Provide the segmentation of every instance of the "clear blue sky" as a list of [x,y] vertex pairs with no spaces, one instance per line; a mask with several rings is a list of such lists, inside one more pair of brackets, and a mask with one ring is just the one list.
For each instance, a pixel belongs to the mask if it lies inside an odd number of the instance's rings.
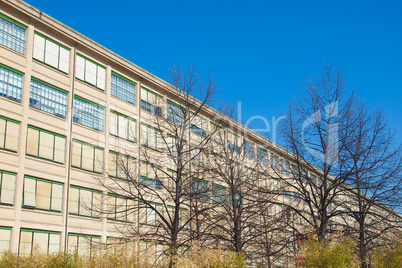
[[397,131],[397,141],[402,143],[402,1],[295,1],[280,0],[274,1],[134,1],[71,0],[67,1],[41,0],[27,0],[28,3],[157,76],[166,79],[169,66],[178,61],[185,66],[192,64],[205,74],[213,73],[216,82],[222,90],[219,97],[232,103],[242,101],[243,121],[254,115],[262,115],[271,120],[272,116],[279,116],[310,74],[316,74],[327,58],[342,69],[349,89],[355,88],[359,95],[373,107],[380,106],[386,113],[391,128]]

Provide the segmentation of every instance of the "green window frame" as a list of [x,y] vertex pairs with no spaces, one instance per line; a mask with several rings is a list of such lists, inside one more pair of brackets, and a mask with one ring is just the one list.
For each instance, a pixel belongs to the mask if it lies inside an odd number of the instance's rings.
[[27,139],[26,154],[27,155],[43,159],[62,164],[66,163],[65,162],[66,137],[55,133],[32,126],[28,125]]
[[245,138],[244,141],[244,154],[247,158],[252,159],[256,158],[255,157],[255,151],[254,153],[255,144],[246,140]]
[[145,110],[157,116],[162,116],[162,100],[163,100],[162,96],[146,88],[142,87],[141,88],[141,109]]
[[103,171],[103,153],[104,149],[90,144],[73,139],[72,148],[72,159],[71,166],[77,168],[96,173],[101,174]]
[[25,55],[26,32],[27,27],[24,25],[12,19],[5,15],[0,13],[0,44],[21,54]]
[[110,112],[110,134],[117,137],[134,142],[135,142],[136,132],[136,120],[132,118],[112,110]]
[[67,74],[69,73],[70,53],[70,49],[47,37],[35,31],[34,36],[33,59],[34,59],[60,71]]
[[0,252],[3,252],[10,249],[11,236],[11,232],[12,228],[10,227],[0,226]]
[[63,188],[64,184],[62,183],[29,176],[25,175],[24,177],[23,202],[22,207],[25,208],[35,209],[48,211],[55,212],[62,212],[63,194]]
[[60,244],[61,232],[58,232],[41,230],[25,229],[21,228],[20,230],[19,253],[19,255],[24,256],[31,255],[35,247],[38,247],[42,251],[46,252],[47,254],[59,252]]
[[76,52],[76,78],[80,80],[96,87],[102,90],[105,90],[106,72],[106,67],[105,67],[86,57]]
[[257,161],[261,164],[266,165],[268,164],[267,155],[267,150],[258,146],[257,147]]
[[141,123],[141,145],[158,151],[162,151],[163,150],[162,137],[162,131],[160,130],[143,123]]
[[145,201],[140,201],[139,204],[140,205],[139,210],[139,222],[141,225],[156,226],[159,222],[160,220],[156,211],[154,210],[156,210],[160,213],[162,213],[163,207],[163,205],[161,204]]
[[8,205],[12,206],[14,204],[15,190],[16,177],[16,173],[9,172],[0,170],[0,204],[3,205]]
[[20,72],[8,67],[1,64],[0,65],[0,96],[5,97],[14,101],[21,102],[21,96],[23,84],[23,76],[24,74]]
[[68,248],[70,252],[77,252],[78,255],[83,256],[87,256],[92,257],[92,256],[97,245],[100,245],[101,240],[101,236],[91,235],[81,234],[69,233],[68,236]]
[[108,156],[109,164],[108,175],[111,177],[127,180],[132,179],[136,177],[136,158],[135,158],[112,151],[109,151],[109,158]]
[[131,104],[135,105],[136,91],[136,83],[128,79],[123,76],[116,73],[112,71],[111,78],[111,95],[116,97]]
[[163,189],[162,179],[161,179],[163,175],[162,172],[162,167],[143,161],[141,161],[140,166],[140,183],[143,185],[160,190]]
[[72,185],[70,186],[69,207],[69,215],[76,215],[88,217],[93,218],[100,218],[101,214],[101,201],[102,195],[101,191],[85,188],[77,186]]
[[104,128],[104,117],[105,111],[104,113],[105,108],[102,106],[78,96],[74,96],[73,121],[74,122],[99,131],[103,132]]
[[9,150],[7,151],[17,152],[18,150],[19,138],[20,126],[20,122],[4,117],[0,116],[0,149]]
[[108,210],[107,208],[108,213],[107,218],[109,220],[125,222],[129,222],[133,223],[135,219],[134,217],[135,215],[134,211],[135,205],[134,200],[130,199],[126,197],[109,193],[107,197],[107,204]]

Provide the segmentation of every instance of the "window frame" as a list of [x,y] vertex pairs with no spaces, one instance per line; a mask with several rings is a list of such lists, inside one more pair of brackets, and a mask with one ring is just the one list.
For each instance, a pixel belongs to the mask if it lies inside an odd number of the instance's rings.
[[35,229],[31,229],[21,228],[19,234],[19,238],[18,251],[18,255],[19,255],[23,256],[21,250],[22,232],[33,233],[31,234],[30,249],[30,253],[28,254],[32,254],[33,251],[36,244],[34,244],[35,237],[35,233],[39,233],[46,234],[48,235],[47,240],[47,248],[46,250],[47,254],[52,253],[50,252],[49,252],[51,244],[50,243],[50,239],[51,239],[50,235],[57,235],[59,236],[59,240],[58,249],[52,252],[58,252],[60,250],[61,232],[52,231],[48,231]]
[[[85,83],[95,87],[103,91],[107,90],[106,89],[106,67],[100,64],[77,52],[76,55],[76,60],[74,68],[76,68],[75,78]],[[95,83],[92,83],[86,76],[88,75],[87,70],[87,62],[91,62],[90,63],[95,65],[96,66]],[[84,60],[83,65],[84,65],[83,72],[83,77],[78,77],[79,73],[77,69],[78,68],[77,63],[79,58],[83,59]],[[103,85],[99,85],[97,84],[103,81],[99,81],[99,76],[98,71],[99,73],[99,68],[104,70],[105,74],[104,75]]]
[[[80,166],[78,166],[74,165],[74,159],[71,162],[72,167],[91,172],[99,174],[102,174],[103,172],[104,154],[104,148],[103,148],[93,145],[74,139],[73,140],[72,157],[74,158],[74,146],[74,142],[80,144],[80,151],[79,158]],[[83,160],[85,160],[83,156],[83,146],[85,146],[93,148],[93,156],[92,154],[93,160],[92,169],[88,169],[83,167]],[[101,163],[97,163],[96,160],[96,149],[101,151],[102,153],[102,159]],[[97,171],[95,167],[97,167],[97,164],[99,168],[100,166],[100,171]]]
[[[9,46],[2,43],[0,43],[3,46],[16,52],[20,54],[25,55],[26,49],[26,41],[27,37],[26,35],[27,29],[28,27],[9,17],[1,13],[0,14],[0,23],[2,18],[3,19],[6,21],[7,21],[12,24],[12,28],[17,27],[23,30],[23,31],[20,30],[23,35],[24,38],[16,38],[18,37],[14,34],[6,33],[10,36],[13,37],[12,40],[17,39],[21,40],[19,41],[24,45],[20,46],[22,48],[22,52],[12,47],[17,46],[17,44],[16,44]],[[7,32],[2,32],[5,33]]]
[[[97,219],[101,219],[102,217],[101,213],[102,199],[102,193],[101,191],[88,188],[80,187],[81,186],[70,185],[70,191],[71,193],[71,188],[79,190],[79,192],[77,204],[77,213],[71,212],[72,208],[71,199],[72,195],[70,194],[68,202],[69,202],[69,209],[68,214],[71,215]],[[81,205],[82,198],[81,195],[81,191],[84,191],[91,192],[91,201],[90,199],[91,208],[83,207]],[[95,198],[94,193],[99,194],[99,208],[96,207],[96,205],[94,201],[96,197]],[[90,211],[91,215],[87,215],[81,212],[81,207],[82,209]],[[96,212],[96,209],[100,210]]]
[[[141,135],[140,142],[141,146],[144,146],[151,149],[161,152],[163,149],[162,135],[163,131],[141,122],[140,127],[140,137]],[[155,147],[153,147],[149,144],[153,142],[154,144],[155,142]],[[154,132],[150,136],[150,131]],[[146,133],[144,133],[144,130],[146,130]]]
[[[109,131],[110,135],[132,142],[136,142],[136,138],[137,120],[135,119],[130,117],[113,110],[110,110],[109,121],[110,128]],[[127,123],[126,130],[127,138],[122,135],[120,135],[120,117],[127,119]],[[112,114],[116,116],[116,120],[115,121],[116,125],[115,129],[116,133],[112,133],[112,122],[111,117],[112,119]],[[134,131],[131,130],[131,128],[130,121],[135,123],[134,124]],[[129,138],[132,137],[131,139]]]
[[[39,210],[45,211],[62,213],[63,207],[63,203],[64,193],[63,195],[64,187],[64,183],[52,181],[40,178],[24,175],[23,193],[22,208],[28,209]],[[39,207],[38,208],[36,202],[37,204],[38,192],[37,194],[38,181],[39,181],[50,184],[51,188],[49,198],[49,209]],[[27,193],[31,193],[32,195],[32,192],[27,192],[26,186],[26,179],[34,180],[35,182],[34,196],[35,200],[35,206],[33,206],[25,204],[26,200],[26,195]],[[52,209],[53,202],[55,198],[54,194],[55,188],[54,190],[54,185],[60,185],[62,186],[61,190],[60,201],[60,210],[54,209]]]
[[[16,176],[17,174],[12,172],[1,170],[0,171],[0,205],[13,206],[14,206],[15,198],[15,192]],[[13,184],[14,188],[12,189],[4,188],[4,174],[14,176],[14,179]],[[12,201],[12,203],[6,202],[3,201],[3,195],[5,190],[13,190]]]
[[[137,91],[137,83],[113,71],[111,73],[111,95],[130,104],[135,105],[136,105],[136,100],[137,94],[136,89]],[[118,78],[134,86],[134,91],[133,93],[128,90],[124,89],[121,85],[119,88],[119,82]],[[133,94],[133,99],[135,100],[131,101],[129,99],[131,98],[127,97],[131,94]],[[116,77],[116,83],[114,86],[113,81],[114,83],[114,77]],[[126,97],[125,99],[117,95],[123,96],[121,95],[125,95]],[[124,92],[126,94],[121,94]]]
[[[141,109],[142,109],[155,115],[161,117],[162,115],[162,110],[161,106],[163,98],[162,96],[154,92],[153,91],[141,86],[141,92],[140,105]],[[148,94],[153,94],[155,99],[155,103],[154,104],[150,103]],[[143,93],[143,89],[146,93],[147,92],[146,100],[142,98],[144,98]],[[159,101],[160,103],[157,102]]]
[[[3,137],[0,136],[0,150],[4,150],[13,152],[17,153],[19,148],[20,127],[21,122],[11,119],[6,117],[0,116],[0,120],[4,120],[4,133],[1,132],[2,130],[0,129],[0,135],[3,135],[5,136]],[[10,129],[8,129],[8,122],[14,123],[14,124],[18,125],[18,132],[16,136],[14,137],[9,133]],[[7,137],[12,139],[14,138],[16,142],[15,149],[12,145],[11,148],[7,144]]]
[[[10,83],[10,73],[7,76],[7,83],[4,78],[4,80],[0,80],[0,82],[5,84],[6,86],[7,84],[7,92],[3,94],[0,94],[0,96],[21,103],[22,99],[22,91],[24,83],[23,82],[24,73],[21,72],[13,69],[2,64],[0,64],[0,78],[4,77],[5,78],[6,71],[10,72],[17,76],[15,77],[11,77],[12,82]],[[10,86],[11,87],[15,87],[16,90],[14,95],[9,92],[14,93],[14,92],[10,90]],[[14,82],[14,84],[10,84],[13,82]],[[18,84],[16,86],[15,83],[16,83]],[[3,71],[3,75],[2,74]]]
[[[104,130],[105,112],[105,107],[83,98],[76,95],[74,95],[73,104],[73,122],[84,126],[88,127],[97,131],[103,132]],[[92,114],[88,111],[88,107],[87,107],[83,109],[79,109],[78,110],[76,101],[78,102],[82,102],[93,106],[91,110],[94,112],[98,113],[102,118],[94,114]],[[88,120],[82,120],[85,119],[82,115],[86,115],[86,118],[90,118],[92,122],[92,125],[84,123]],[[77,116],[77,112],[81,112],[81,116]],[[80,104],[83,105],[85,104]]]

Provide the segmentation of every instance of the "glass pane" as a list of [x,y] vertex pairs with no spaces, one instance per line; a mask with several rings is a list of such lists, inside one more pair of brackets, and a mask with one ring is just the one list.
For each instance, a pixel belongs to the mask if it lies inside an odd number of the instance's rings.
[[94,192],[93,193],[93,203],[92,216],[96,217],[100,217],[101,205],[101,199],[102,197],[100,193]]
[[51,209],[57,211],[61,211],[62,205],[63,190],[63,186],[58,184],[52,184],[52,192],[51,205]]
[[97,67],[97,87],[104,90],[105,88],[105,82],[106,70],[98,66]]
[[2,252],[9,249],[10,247],[11,230],[4,229],[0,229],[0,252]]
[[78,237],[77,236],[73,236],[69,235],[68,238],[68,248],[70,253],[74,253],[74,252],[77,248],[78,241]]
[[128,135],[128,139],[132,141],[136,140],[135,139],[136,134],[135,132],[136,130],[135,125],[136,127],[136,122],[132,121],[133,120],[128,120],[129,126]]
[[28,127],[27,142],[27,146],[26,153],[32,155],[36,156],[38,155],[39,141],[39,131],[35,129],[29,128]]
[[7,124],[6,135],[5,148],[11,150],[17,151],[18,149],[19,129],[19,124],[8,121]]
[[119,116],[118,119],[119,120],[118,125],[118,132],[119,137],[126,139],[128,139],[128,128],[127,130],[128,124],[128,119],[121,116]]
[[56,136],[55,137],[55,144],[54,157],[54,161],[61,162],[59,163],[64,163],[65,157],[65,138],[60,137]]
[[117,128],[117,115],[113,113],[110,113],[110,134],[118,136],[116,135],[118,135]]
[[81,167],[81,144],[77,142],[73,142],[72,147],[72,163],[71,165],[75,167]]
[[59,52],[59,46],[52,42],[46,39],[45,42],[45,63],[48,64],[53,67],[58,68]]
[[69,72],[69,67],[70,51],[67,50],[61,47],[60,48],[60,52],[59,69],[62,71],[68,74]]
[[79,194],[80,190],[75,188],[70,188],[69,205],[69,213],[78,214],[79,214]]
[[90,251],[90,238],[84,237],[78,237],[78,254],[83,255],[88,255],[89,257]]
[[45,39],[42,37],[36,34],[34,36],[34,41],[33,58],[34,58],[41,61],[42,63],[44,60],[44,51]]
[[79,79],[84,80],[85,66],[85,59],[77,55],[76,58],[76,77]]
[[82,166],[80,166],[84,169],[92,171],[94,170],[94,148],[86,145],[84,144],[82,144]]
[[79,213],[80,215],[91,216],[92,206],[92,192],[90,191],[82,190],[81,188],[80,193],[80,198]]
[[109,176],[116,177],[116,171],[117,171],[116,167],[117,155],[113,154],[114,153],[109,153],[109,165],[108,170]]
[[31,232],[21,231],[20,236],[20,243],[19,254],[23,256],[31,254],[32,246],[32,237],[33,233]]
[[34,250],[38,250],[43,252],[47,252],[48,246],[48,241],[49,235],[48,233],[44,233],[34,232],[33,235],[33,246]]
[[60,247],[60,234],[49,234],[49,253],[58,252]]
[[102,173],[103,169],[103,150],[97,149],[95,149],[95,153],[94,166],[94,171],[97,172]]
[[36,184],[36,180],[27,178],[25,178],[24,185],[24,205],[26,206],[30,206],[35,207],[35,200]]
[[87,60],[85,62],[85,81],[93,85],[96,85],[96,81],[97,67],[95,64]]
[[40,181],[38,180],[36,184],[36,207],[39,208],[43,209],[50,210],[50,203],[51,187],[51,183]]
[[2,175],[1,188],[1,203],[13,204],[14,203],[15,183],[15,175],[7,174],[3,173]]
[[53,156],[54,140],[54,136],[51,134],[42,131],[40,132],[39,149],[39,156],[46,159],[53,160]]
[[0,118],[0,148],[4,148],[5,136],[6,121],[5,120]]

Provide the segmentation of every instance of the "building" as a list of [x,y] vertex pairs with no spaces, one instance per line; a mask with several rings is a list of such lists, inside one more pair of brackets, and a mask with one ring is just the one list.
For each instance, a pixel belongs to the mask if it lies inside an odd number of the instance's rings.
[[[136,221],[135,216],[115,214],[114,218],[101,216],[97,208],[102,206],[102,195],[108,195],[94,178],[104,172],[104,163],[110,163],[116,153],[116,147],[136,148],[135,140],[145,133],[151,135],[154,130],[149,123],[149,114],[160,115],[166,113],[166,103],[170,101],[172,95],[166,82],[101,46],[22,1],[8,0],[2,2],[0,10],[0,250],[8,249],[22,255],[30,254],[36,243],[47,252],[61,251],[66,247],[76,247],[82,252],[88,252],[91,243],[106,243],[108,238],[120,236],[115,227],[115,221],[122,220],[132,222]],[[285,161],[282,157],[290,154],[280,147],[233,121],[236,128],[242,132],[248,132],[250,153],[278,163]],[[213,123],[208,116],[215,112],[209,107],[204,113],[206,117],[196,125],[198,134],[209,131]],[[227,139],[232,150],[241,147],[242,137],[227,131]],[[147,138],[147,144],[151,147],[159,147],[158,142]],[[286,198],[297,199],[297,194],[287,192]],[[79,202],[89,200],[90,208]],[[135,158],[127,158],[127,165]],[[116,198],[116,202],[129,202]],[[117,178],[119,170],[114,166]]]

